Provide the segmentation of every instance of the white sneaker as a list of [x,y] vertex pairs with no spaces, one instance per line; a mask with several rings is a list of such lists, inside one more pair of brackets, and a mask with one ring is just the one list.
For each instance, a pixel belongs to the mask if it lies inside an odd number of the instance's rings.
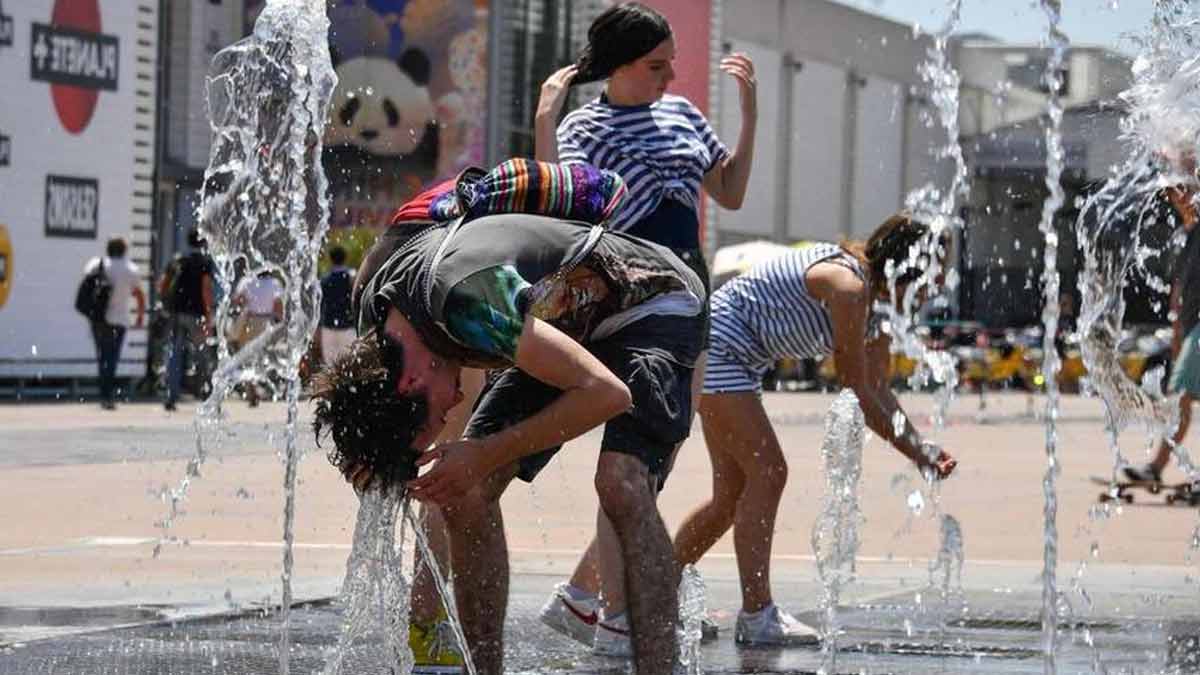
[[594,654],[605,656],[631,658],[633,654],[628,619],[626,615],[623,613],[612,619],[601,619],[596,625],[592,650]]
[[598,622],[598,599],[593,597],[573,599],[567,589],[569,584],[564,582],[558,584],[540,612],[540,620],[550,628],[589,647],[593,646],[593,640]]
[[755,646],[786,646],[819,644],[820,639],[816,630],[802,623],[772,603],[759,612],[749,615],[740,610],[736,624],[735,641],[738,645]]

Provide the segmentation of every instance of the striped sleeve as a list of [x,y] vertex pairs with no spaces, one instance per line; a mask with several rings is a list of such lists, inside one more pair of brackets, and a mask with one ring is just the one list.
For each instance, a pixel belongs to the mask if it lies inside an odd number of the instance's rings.
[[556,136],[558,148],[558,162],[563,163],[590,163],[590,158],[584,148],[584,140],[579,125],[576,123],[579,117],[574,114],[566,116],[556,131]]
[[688,108],[688,116],[696,130],[698,136],[708,151],[710,158],[709,164],[705,169],[705,174],[729,156],[729,152],[727,148],[717,135],[706,118],[691,102],[684,100]]

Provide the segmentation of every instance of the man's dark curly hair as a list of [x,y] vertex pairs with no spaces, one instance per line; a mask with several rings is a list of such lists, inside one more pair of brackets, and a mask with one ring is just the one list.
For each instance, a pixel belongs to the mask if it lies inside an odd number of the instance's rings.
[[322,436],[332,437],[335,447],[328,452],[329,460],[348,480],[358,466],[367,468],[373,477],[372,484],[380,480],[385,487],[401,485],[417,475],[415,460],[420,451],[411,445],[426,423],[428,405],[424,393],[402,395],[396,392],[396,383],[403,369],[403,348],[377,328],[357,339],[348,350],[315,375],[311,395],[315,403],[314,430],[319,445]]

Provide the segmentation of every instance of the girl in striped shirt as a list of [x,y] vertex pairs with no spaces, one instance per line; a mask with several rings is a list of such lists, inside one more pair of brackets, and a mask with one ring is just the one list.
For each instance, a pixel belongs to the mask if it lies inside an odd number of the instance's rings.
[[[577,63],[558,70],[543,85],[535,119],[535,152],[538,159],[551,162],[585,162],[620,173],[630,191],[623,208],[608,221],[608,226],[672,248],[706,279],[708,271],[700,254],[699,215],[701,186],[721,207],[739,209],[745,196],[753,156],[756,121],[756,86],[753,63],[743,53],[725,57],[719,67],[738,82],[742,122],[737,144],[732,152],[720,141],[701,112],[687,98],[665,93],[674,76],[675,43],[666,19],[653,10],[637,3],[624,3],[602,13],[589,28],[588,43]],[[569,86],[606,79],[604,94],[569,114],[556,126]]]
[[[753,156],[756,121],[756,85],[753,62],[741,53],[723,58],[719,68],[737,81],[742,122],[737,142],[732,152],[720,141],[701,112],[686,98],[665,93],[674,76],[675,44],[670,26],[662,15],[638,3],[630,1],[606,10],[590,25],[587,44],[577,63],[557,71],[543,85],[535,119],[535,155],[540,161],[584,162],[619,173],[630,191],[622,208],[608,221],[607,226],[669,247],[708,284],[708,270],[700,249],[699,216],[701,186],[721,207],[739,209],[745,196]],[[630,655],[631,649],[622,574],[614,565],[597,566],[597,559],[620,561],[612,552],[621,533],[614,533],[603,513],[598,518],[599,534],[568,584],[561,584],[543,610],[542,619],[550,626],[608,655]],[[604,94],[568,115],[556,127],[569,86],[605,80]],[[603,616],[597,620],[599,573],[605,573]],[[697,364],[693,400],[698,397],[704,360]]]
[[929,227],[899,213],[882,224],[865,244],[817,244],[794,250],[756,266],[721,287],[712,295],[709,359],[698,409],[714,472],[713,497],[684,520],[675,539],[675,552],[682,565],[698,561],[732,526],[744,604],[736,625],[736,641],[748,644],[775,644],[788,641],[760,617],[764,611],[781,617],[777,622],[816,639],[815,632],[799,630],[799,623],[773,604],[770,586],[770,554],[776,514],[787,477],[787,463],[761,399],[762,379],[767,369],[780,358],[834,356],[842,385],[854,390],[868,427],[931,477],[946,478],[957,464],[950,455],[924,440],[909,421],[889,386],[890,339],[875,327],[871,308],[876,301],[890,302],[888,266],[896,268],[895,297],[903,299],[907,286],[922,277],[929,261],[921,256],[911,262],[910,250],[928,237]]

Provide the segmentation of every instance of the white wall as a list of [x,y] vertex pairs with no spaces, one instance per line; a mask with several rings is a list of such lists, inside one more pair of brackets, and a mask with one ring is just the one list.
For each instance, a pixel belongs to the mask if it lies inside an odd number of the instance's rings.
[[905,116],[905,90],[899,83],[881,77],[871,76],[857,92],[858,112],[855,120],[856,135],[855,168],[852,199],[850,234],[853,238],[865,238],[903,203],[903,148]]
[[792,76],[792,113],[790,130],[785,131],[790,160],[786,235],[793,240],[836,240],[841,237],[844,196],[844,161],[843,152],[846,118],[844,111],[846,74],[842,69],[815,61],[806,61]]
[[[131,238],[131,256],[145,271],[151,222],[151,179],[153,168],[157,3],[153,0],[99,0],[100,34],[117,38],[116,89],[86,89],[98,95],[90,121],[75,134],[68,131],[53,100],[51,83],[31,78],[35,51],[31,41],[33,23],[50,24],[54,0],[26,0],[4,3],[4,11],[13,18],[15,29],[12,47],[0,47],[0,82],[4,83],[3,102],[0,106],[0,132],[12,139],[10,166],[0,167],[0,222],[8,231],[12,246],[10,297],[0,309],[0,377],[95,375],[95,355],[87,324],[73,309],[74,293],[86,260],[103,252],[106,239],[123,234]],[[60,236],[47,226],[47,176],[56,175],[96,181],[99,197],[94,212],[79,213],[77,236]],[[145,337],[143,331],[132,331],[127,337],[119,372],[128,376],[144,371]]]
[[[759,62],[759,119],[757,147],[751,185],[761,206],[745,214],[718,213],[719,241],[743,240],[749,231],[778,239],[839,239],[848,235],[863,235],[902,205],[905,193],[936,175],[937,162],[925,154],[923,143],[945,144],[943,132],[917,128],[908,88],[922,84],[917,69],[931,43],[927,37],[913,37],[911,27],[825,0],[726,0],[723,7],[723,39],[742,49],[748,42],[760,50],[751,54],[771,55],[769,80]],[[726,139],[735,138],[736,128],[722,115],[718,132]],[[732,87],[722,89],[722,109],[737,102]],[[847,77],[852,72],[863,83],[847,97]],[[775,63],[783,64],[781,80],[775,80]],[[776,187],[777,195],[761,194]],[[847,111],[847,100],[857,102]]]
[[[774,234],[780,196],[776,178],[780,169],[782,159],[775,138],[776,130],[780,128],[782,98],[780,84],[784,76],[782,58],[779,51],[748,42],[731,40],[731,52],[745,52],[754,61],[756,80],[760,83],[757,89],[756,149],[747,193],[741,209],[734,212],[717,206],[720,230],[769,238]],[[739,136],[742,122],[737,83],[730,75],[719,73],[720,105],[717,127],[719,136],[732,152]]]

